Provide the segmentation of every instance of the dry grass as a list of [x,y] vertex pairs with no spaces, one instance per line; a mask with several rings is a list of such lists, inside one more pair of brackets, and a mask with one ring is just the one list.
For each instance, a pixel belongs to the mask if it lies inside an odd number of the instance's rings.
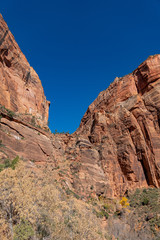
[[41,175],[43,176],[38,176],[36,172],[31,168],[26,167],[24,163],[20,162],[15,170],[8,168],[3,170],[0,174],[0,193],[1,191],[0,200],[0,235],[3,240],[25,240],[34,239],[38,240],[45,239],[70,240],[68,239],[81,240],[94,240],[107,239],[102,229],[100,220],[93,211],[93,205],[78,199],[72,194],[67,195],[64,189],[62,189],[61,185],[55,182],[52,176],[53,172],[46,172]]

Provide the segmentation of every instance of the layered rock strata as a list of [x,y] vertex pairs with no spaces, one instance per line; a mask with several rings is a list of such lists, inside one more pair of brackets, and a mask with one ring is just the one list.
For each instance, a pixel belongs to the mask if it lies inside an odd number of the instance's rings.
[[40,80],[35,72],[30,66],[25,57],[20,50],[1,15],[0,18],[0,82],[1,86],[0,95],[0,162],[8,158],[12,158],[19,155],[22,160],[27,161],[36,168],[51,166],[53,171],[53,177],[58,179],[64,188],[68,188],[81,196],[88,197],[104,196],[111,197],[122,195],[126,192],[133,189],[150,186],[156,187],[160,187],[160,55],[151,56],[145,61],[132,73],[121,78],[116,78],[109,88],[100,93],[96,100],[91,104],[81,121],[80,125],[76,132],[71,135],[67,134],[54,134],[44,131],[47,123],[49,103],[46,99]]
[[[144,62],[132,73],[121,78],[116,78],[109,88],[99,94],[96,100],[90,105],[81,122],[79,129],[77,130],[77,134],[88,139],[97,156],[96,161],[103,173],[105,179],[103,183],[104,187],[102,192],[113,195],[118,195],[123,193],[129,189],[150,185],[156,187],[160,187],[160,55],[156,55],[150,57]],[[89,171],[93,171],[95,164],[88,167]],[[95,163],[95,159],[90,155],[90,159]],[[97,181],[95,181],[95,190],[96,188]],[[101,171],[96,171],[98,175]]]
[[47,126],[48,117],[49,103],[46,99],[41,82],[37,74],[27,61],[24,55],[21,51],[13,36],[9,30],[7,25],[3,19],[1,14],[0,16],[0,87],[1,85],[0,94],[0,104],[11,110],[16,113],[23,114],[25,119],[30,119],[30,120],[34,117],[36,124],[42,127]]

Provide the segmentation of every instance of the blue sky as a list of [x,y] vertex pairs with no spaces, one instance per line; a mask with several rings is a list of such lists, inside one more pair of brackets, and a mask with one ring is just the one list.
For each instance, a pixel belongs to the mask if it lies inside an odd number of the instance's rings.
[[160,53],[160,0],[120,0],[109,1],[107,0],[83,0],[79,1],[73,0],[47,0],[43,1],[31,0],[6,0],[0,2],[0,8],[3,16],[21,49],[26,56],[30,64],[37,72],[42,82],[47,99],[51,101],[49,122],[53,133],[56,129],[60,132],[74,132],[79,125],[80,121],[88,107],[98,95],[100,91],[106,89],[116,76],[120,77],[131,72],[150,55],[156,54]]

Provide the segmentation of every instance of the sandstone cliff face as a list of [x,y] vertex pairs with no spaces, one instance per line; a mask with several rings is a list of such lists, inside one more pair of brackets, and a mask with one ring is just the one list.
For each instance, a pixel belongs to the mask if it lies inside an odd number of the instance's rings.
[[17,113],[24,114],[25,118],[31,119],[31,115],[35,117],[37,124],[43,127],[47,125],[48,117],[49,103],[46,99],[41,82],[37,74],[29,64],[20,49],[13,36],[9,30],[7,25],[3,19],[1,14],[0,17],[0,84],[1,88],[0,93],[0,104],[13,111]]
[[[97,99],[90,105],[81,122],[79,129],[77,130],[77,134],[84,137],[89,140],[91,146],[89,150],[85,150],[85,156],[88,152],[91,165],[88,165],[88,170],[85,169],[87,175],[91,172],[95,171],[98,176],[100,173],[97,168],[98,165],[103,174],[101,176],[101,180],[98,181],[92,173],[93,179],[92,183],[97,191],[97,187],[102,181],[103,185],[103,189],[101,193],[105,193],[112,196],[122,194],[128,189],[150,185],[157,187],[160,187],[160,55],[150,57],[136,69],[133,73],[121,78],[116,78],[114,82],[110,85],[108,89],[100,93]],[[91,150],[96,152],[92,158]],[[80,161],[83,162],[84,158],[83,153]]]
[[[29,65],[26,59],[20,50],[1,15],[0,17],[0,82],[1,86],[0,95],[0,104],[6,108],[0,107],[0,160],[2,161],[6,158],[18,155],[36,168],[41,166],[46,167],[51,166],[53,171],[53,178],[57,178],[62,184],[64,188],[68,188],[80,195],[85,197],[90,196],[96,197],[102,195],[110,197],[122,195],[127,191],[131,189],[145,187],[149,186],[160,187],[160,55],[151,56],[132,73],[121,78],[116,78],[109,88],[99,94],[96,100],[90,105],[81,122],[80,126],[74,134],[58,134],[54,135],[44,131],[48,118],[48,112],[49,102],[46,100],[41,83],[36,73]],[[13,117],[5,108],[10,109],[16,113]],[[35,116],[36,125],[30,122],[33,116]],[[42,129],[35,126],[40,125]]]

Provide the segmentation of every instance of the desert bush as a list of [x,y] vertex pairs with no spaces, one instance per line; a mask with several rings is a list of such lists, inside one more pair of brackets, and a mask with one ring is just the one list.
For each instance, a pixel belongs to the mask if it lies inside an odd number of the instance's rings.
[[153,188],[149,188],[147,189],[137,190],[129,195],[131,209],[134,208],[134,212],[138,219],[138,221],[144,223],[144,218],[150,228],[152,233],[158,237],[155,239],[159,239],[157,238],[160,237],[159,230],[160,232],[160,218],[159,218],[156,216],[160,214],[160,203],[159,201],[160,197],[160,193],[159,189]]
[[108,212],[107,212],[103,209],[100,210],[102,211],[96,212],[96,216],[99,218],[101,218],[105,217],[107,220],[109,216]]
[[[9,109],[8,109],[4,106],[0,104],[0,110],[1,110],[7,114],[10,118],[12,118],[16,115],[15,112],[14,112]],[[0,118],[3,116],[1,115],[0,114],[1,117]]]
[[12,160],[8,159],[9,158],[5,159],[4,158],[4,163],[2,164],[0,164],[0,172],[5,169],[8,168],[10,168],[14,170],[17,164],[18,164],[19,158],[18,156]]
[[149,203],[149,199],[146,197],[144,197],[142,201],[142,205],[148,205]]
[[8,109],[6,109],[7,111],[7,115],[11,118],[13,118],[16,114],[12,111]]
[[35,116],[32,116],[31,121],[31,123],[34,127],[36,125],[36,121]]
[[[78,240],[82,239],[95,240],[105,239],[101,226],[101,222],[100,221],[93,212],[93,206],[84,202],[81,200],[76,198],[75,194],[70,189],[70,194],[67,195],[59,183],[54,181],[52,172],[45,171],[37,172],[29,168],[21,161],[19,161],[15,169],[9,167],[4,169],[0,174],[0,234],[3,233],[4,237],[3,239],[12,240],[23,240],[32,239],[33,235],[38,240],[46,239],[53,240],[66,240],[73,239]],[[104,215],[107,219],[107,214],[104,208]]]
[[31,239],[32,236],[34,236],[34,231],[32,226],[30,222],[24,219],[22,219],[19,224],[15,225],[14,230],[14,235],[13,239],[16,240],[27,240]]
[[122,197],[122,198],[120,202],[121,206],[125,208],[129,206],[128,199],[126,197]]

